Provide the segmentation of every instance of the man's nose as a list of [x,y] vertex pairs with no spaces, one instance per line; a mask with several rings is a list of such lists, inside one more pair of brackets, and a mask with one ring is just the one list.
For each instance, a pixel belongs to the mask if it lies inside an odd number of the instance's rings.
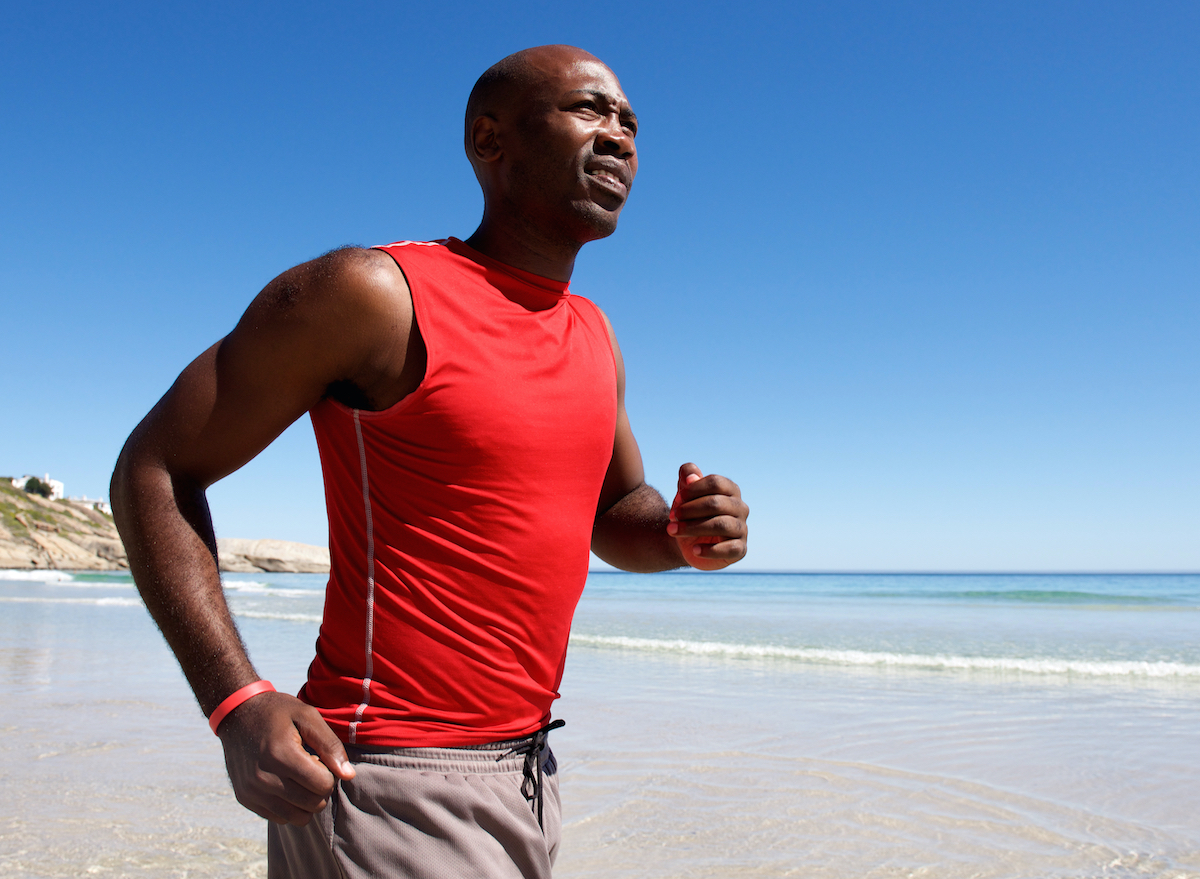
[[634,140],[631,132],[624,127],[616,116],[608,116],[606,125],[599,133],[597,137],[597,152],[606,155],[613,155],[623,159],[628,159],[635,153]]

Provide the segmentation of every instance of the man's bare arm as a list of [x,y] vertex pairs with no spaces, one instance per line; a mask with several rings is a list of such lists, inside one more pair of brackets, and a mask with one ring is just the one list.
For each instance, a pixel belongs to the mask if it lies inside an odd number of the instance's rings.
[[618,408],[613,454],[602,489],[592,537],[592,551],[601,559],[625,571],[646,572],[668,570],[688,565],[703,570],[719,570],[743,558],[746,551],[748,506],[741,499],[739,487],[729,479],[717,475],[704,476],[695,464],[687,463],[680,467],[676,494],[670,508],[658,491],[646,484],[642,459],[625,408],[625,368],[611,323],[608,327],[616,365]]
[[[411,301],[402,275],[386,253],[350,250],[333,253],[281,275],[259,294],[231,334],[195,359],[132,434],[119,459],[110,490],[114,511],[138,589],[175,654],[206,715],[230,693],[257,679],[224,599],[217,568],[215,539],[205,496],[206,487],[249,461],[337,383],[356,389],[380,409],[400,399],[420,381],[425,356],[413,323]],[[322,806],[336,775],[352,775],[341,745],[315,710],[284,694],[263,694],[235,709],[219,727],[235,792],[243,805],[274,821],[303,823]],[[318,754],[318,763],[302,748],[305,743]]]

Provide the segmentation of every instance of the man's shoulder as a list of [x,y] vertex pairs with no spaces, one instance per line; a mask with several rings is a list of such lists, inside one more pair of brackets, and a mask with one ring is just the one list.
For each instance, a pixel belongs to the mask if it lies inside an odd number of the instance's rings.
[[296,267],[304,285],[325,294],[369,301],[378,297],[390,298],[398,293],[408,292],[405,280],[393,259],[382,250],[357,246],[347,246],[332,250],[312,261]]
[[305,269],[317,279],[326,280],[371,280],[382,269],[394,267],[394,261],[381,247],[365,247],[358,245],[346,245],[329,251],[313,260],[296,268]]
[[365,319],[389,320],[399,311],[405,312],[411,309],[411,298],[405,277],[391,258],[381,251],[357,246],[348,246],[335,249],[285,271],[265,287],[247,312],[254,324],[263,321],[298,328],[306,324],[322,325],[331,331],[345,322],[360,324]]

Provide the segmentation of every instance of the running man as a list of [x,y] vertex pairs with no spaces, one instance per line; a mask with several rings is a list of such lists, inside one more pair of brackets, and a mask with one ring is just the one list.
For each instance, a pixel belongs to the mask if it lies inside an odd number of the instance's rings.
[[[344,248],[286,271],[257,296],[232,332],[193,361],[131,435],[118,461],[112,484],[113,506],[137,586],[222,742],[232,786],[242,805],[269,820],[269,877],[547,877],[560,833],[557,777],[546,735],[563,668],[571,619],[586,578],[589,550],[623,570],[722,569],[745,555],[748,511],[734,482],[684,463],[671,506],[648,484],[624,405],[625,370],[611,325],[595,305],[567,289],[580,246],[613,233],[637,171],[637,119],[614,73],[591,54],[568,46],[543,46],[506,57],[483,74],[467,101],[465,148],[485,197],[482,223],[466,241],[403,242],[377,249]],[[316,433],[326,487],[332,566],[315,658],[299,698],[276,692],[255,673],[223,596],[205,489],[247,462],[307,411]]]

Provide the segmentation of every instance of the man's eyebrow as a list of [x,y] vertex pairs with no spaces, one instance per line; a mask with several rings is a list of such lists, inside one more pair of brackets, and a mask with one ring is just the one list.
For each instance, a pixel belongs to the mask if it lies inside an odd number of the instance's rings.
[[[572,90],[566,94],[569,97],[575,95],[588,95],[611,105],[620,103],[613,95],[604,91],[596,89],[581,89]],[[637,116],[632,109],[627,106],[620,114],[622,119],[629,120],[636,124],[638,121]]]
[[[615,98],[613,94],[597,89],[581,89],[572,90],[566,94],[569,96],[576,95],[589,95],[610,104],[620,104],[619,100]],[[636,117],[630,108],[626,114]]]

